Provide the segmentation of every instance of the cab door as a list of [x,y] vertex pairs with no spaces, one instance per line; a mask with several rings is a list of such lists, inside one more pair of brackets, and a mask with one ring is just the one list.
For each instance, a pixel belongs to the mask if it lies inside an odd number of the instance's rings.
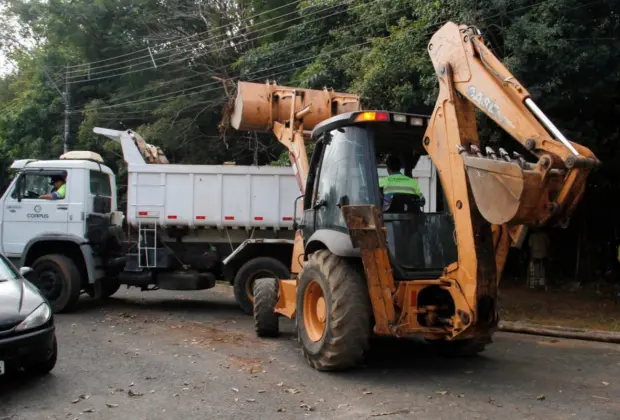
[[[2,237],[4,253],[11,257],[19,257],[23,251],[26,244],[33,238],[46,233],[68,233],[69,194],[71,189],[67,188],[65,199],[53,200],[40,199],[38,197],[51,191],[50,175],[62,175],[67,176],[66,171],[29,170],[22,173],[3,203],[3,222],[2,226],[3,232]],[[67,178],[67,183],[71,181]]]

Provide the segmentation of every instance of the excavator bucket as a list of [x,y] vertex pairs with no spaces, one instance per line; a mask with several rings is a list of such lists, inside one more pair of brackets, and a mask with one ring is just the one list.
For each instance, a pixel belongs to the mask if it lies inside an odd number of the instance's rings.
[[492,224],[500,225],[520,223],[524,221],[531,212],[539,203],[541,191],[541,178],[538,172],[522,169],[518,163],[497,159],[467,155],[463,154],[463,159],[470,185],[477,208],[483,217]]

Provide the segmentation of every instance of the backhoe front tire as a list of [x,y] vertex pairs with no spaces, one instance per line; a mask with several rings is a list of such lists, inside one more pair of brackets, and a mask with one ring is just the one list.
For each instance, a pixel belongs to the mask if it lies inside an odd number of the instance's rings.
[[352,261],[335,256],[327,250],[320,250],[310,256],[298,283],[296,317],[296,328],[304,356],[309,364],[317,370],[324,371],[344,370],[359,364],[368,348],[371,331],[371,307],[366,282],[361,267],[357,267]]
[[278,315],[275,311],[275,307],[278,300],[279,285],[277,279],[273,278],[261,278],[255,280],[253,285],[254,301],[254,308],[253,313],[255,324],[255,330],[258,336],[263,338],[270,337],[277,337],[279,334],[279,320]]
[[253,297],[254,282],[260,278],[266,278],[287,279],[291,277],[288,268],[281,262],[275,258],[267,257],[258,257],[252,259],[244,264],[237,272],[233,281],[233,287],[235,298],[243,311],[250,315],[253,313],[253,305],[254,295]]

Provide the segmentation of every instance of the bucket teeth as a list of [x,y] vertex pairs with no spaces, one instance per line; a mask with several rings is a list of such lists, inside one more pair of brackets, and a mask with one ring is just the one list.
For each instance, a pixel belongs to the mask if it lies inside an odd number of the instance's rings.
[[490,159],[498,160],[497,154],[496,153],[492,148],[487,146],[485,149],[486,152],[488,157],[492,158]]
[[476,145],[472,144],[470,147],[472,152],[476,154],[479,157],[484,157],[480,150]]
[[527,162],[525,160],[522,155],[517,152],[513,152],[514,159],[516,160],[521,168],[525,168],[527,166]]
[[470,155],[469,154],[466,148],[459,144],[457,146],[457,150],[459,154],[464,155],[462,154],[468,155]]
[[508,162],[511,162],[511,159],[509,154],[505,149],[501,148],[499,148],[499,150],[501,158]]

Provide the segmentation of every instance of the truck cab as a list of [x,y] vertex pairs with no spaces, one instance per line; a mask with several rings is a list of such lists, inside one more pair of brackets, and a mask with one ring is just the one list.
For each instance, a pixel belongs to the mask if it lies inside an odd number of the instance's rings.
[[[87,238],[87,217],[93,213],[115,213],[117,208],[117,201],[115,177],[111,169],[104,165],[101,156],[92,152],[73,151],[62,155],[59,160],[16,160],[10,168],[18,172],[0,200],[0,251],[19,266],[30,266],[34,268],[37,285],[51,302],[58,302],[57,306],[71,306],[82,291],[104,276],[103,271],[96,268],[95,256]],[[51,200],[40,197],[52,190],[51,178],[62,176],[67,184],[64,198]],[[63,283],[63,277],[73,277],[68,286]]]

